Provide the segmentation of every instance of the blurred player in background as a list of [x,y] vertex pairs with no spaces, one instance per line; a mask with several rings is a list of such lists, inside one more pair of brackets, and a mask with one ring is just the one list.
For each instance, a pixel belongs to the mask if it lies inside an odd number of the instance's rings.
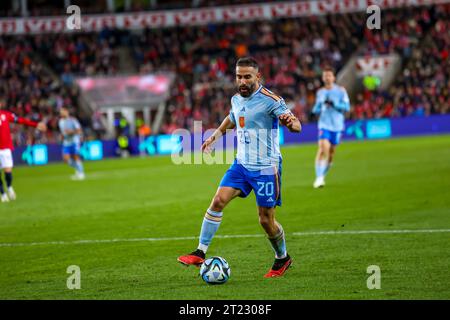
[[[3,109],[3,103],[0,101],[0,170],[0,184],[1,202],[6,202],[16,199],[16,194],[12,186],[13,176],[12,178],[13,159],[12,155],[13,145],[10,130],[10,123],[16,123],[37,128],[39,130],[45,132],[47,129],[46,125],[43,121],[38,123],[24,118],[19,117],[12,113]],[[7,194],[3,186],[2,171],[4,171],[4,173],[7,189]]]
[[348,95],[344,87],[335,84],[335,75],[333,69],[329,68],[323,68],[322,78],[324,85],[316,94],[316,101],[312,111],[315,114],[319,115],[318,127],[319,133],[318,151],[316,156],[315,165],[316,178],[313,185],[315,189],[325,186],[325,177],[331,166],[337,145],[339,144],[342,132],[345,128],[345,112],[350,111],[350,103]]
[[81,140],[82,131],[81,126],[78,120],[70,115],[68,108],[63,107],[60,111],[59,129],[63,137],[63,152],[62,150],[63,160],[75,169],[75,175],[71,176],[72,180],[85,180],[85,175],[82,161],[80,156]]
[[231,111],[216,131],[202,144],[202,151],[210,152],[212,146],[219,137],[225,134],[227,130],[236,128],[238,140],[237,156],[234,162],[225,174],[215,195],[206,213],[202,224],[198,248],[190,254],[178,257],[178,261],[186,265],[200,265],[204,262],[206,252],[222,220],[222,211],[231,200],[238,196],[245,198],[254,190],[256,197],[260,223],[263,228],[275,253],[275,261],[265,278],[282,276],[289,267],[292,261],[287,252],[283,228],[275,219],[275,207],[281,205],[280,187],[281,183],[281,155],[279,147],[278,127],[280,122],[293,132],[300,132],[301,128],[300,122],[290,111],[282,98],[276,95],[261,85],[260,80],[261,76],[257,62],[252,58],[242,58],[237,61],[236,68],[236,81],[238,92],[231,99]]

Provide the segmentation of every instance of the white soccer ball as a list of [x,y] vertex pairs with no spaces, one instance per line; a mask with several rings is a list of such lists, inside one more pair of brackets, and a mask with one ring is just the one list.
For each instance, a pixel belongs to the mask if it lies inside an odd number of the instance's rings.
[[209,284],[222,284],[228,281],[231,273],[231,270],[227,262],[224,258],[220,257],[211,257],[204,261],[200,269],[200,275],[205,282]]

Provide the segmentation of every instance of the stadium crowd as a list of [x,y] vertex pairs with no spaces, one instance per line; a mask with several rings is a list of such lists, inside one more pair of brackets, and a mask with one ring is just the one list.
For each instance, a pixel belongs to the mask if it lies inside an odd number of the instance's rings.
[[[450,5],[436,6],[431,15],[429,10],[421,10],[407,19],[398,21],[397,25],[393,25],[392,38],[384,35],[375,39],[370,37],[368,48],[377,48],[376,52],[387,53],[395,51],[402,55],[406,59],[400,73],[394,83],[386,90],[365,91],[357,95],[353,105],[352,116],[355,119],[390,117],[421,116],[433,114],[444,114],[450,112],[450,60],[449,56],[450,40]],[[401,39],[408,33],[408,38]],[[429,30],[425,34],[424,30]]]
[[11,111],[20,116],[29,118],[36,121],[46,121],[49,129],[44,136],[37,132],[37,136],[33,134],[34,130],[20,126],[12,126],[13,138],[16,145],[22,145],[37,140],[43,143],[58,141],[57,126],[59,111],[62,106],[69,107],[80,119],[84,127],[89,131],[96,122],[96,113],[92,119],[83,115],[78,105],[78,98],[79,90],[74,84],[75,76],[110,75],[117,73],[117,62],[116,45],[119,40],[120,33],[106,29],[97,34],[78,34],[74,36],[64,35],[40,35],[24,37],[0,37],[0,90],[1,102]]
[[[354,25],[363,26],[363,16],[359,14],[349,14],[343,16],[313,17],[306,19],[287,19],[272,21],[229,24],[220,29],[215,25],[201,27],[180,29],[175,32],[169,30],[147,31],[142,35],[132,37],[134,57],[144,73],[161,67],[173,70],[178,74],[168,105],[165,124],[163,130],[169,133],[179,127],[192,129],[193,120],[202,120],[206,128],[214,127],[222,120],[228,111],[229,98],[234,94],[234,66],[236,58],[250,54],[260,62],[264,84],[292,103],[296,102],[296,110],[301,119],[306,120],[307,108],[313,104],[315,90],[321,85],[320,80],[321,69],[326,63],[339,70],[358,45],[364,28],[354,28]],[[175,66],[172,61],[178,61]],[[181,45],[174,46],[173,42]]]
[[44,57],[47,63],[51,66],[55,73],[61,75],[61,79],[65,84],[72,85],[74,74],[86,76],[99,75],[111,75],[117,73],[118,65],[118,60],[116,46],[117,42],[116,33],[112,32],[108,29],[104,29],[103,31],[97,34],[85,34],[67,35],[63,34],[57,35],[40,35],[33,38],[33,46],[37,53]]
[[[15,113],[19,116],[29,118],[36,121],[43,120],[47,122],[50,129],[56,129],[57,123],[58,109],[64,105],[74,105],[75,93],[62,85],[56,76],[52,75],[43,65],[41,61],[33,54],[33,50],[31,44],[23,38],[12,38],[2,37],[0,40],[0,89],[1,103],[5,105],[7,109]],[[21,145],[32,142],[34,137],[44,142],[53,141],[56,137],[54,130],[49,130],[45,136],[35,136],[31,134],[33,130],[22,126],[13,126],[12,129],[14,144]]]
[[[383,16],[384,25],[381,30],[370,30],[365,27],[365,14],[351,14],[303,19],[288,19],[266,22],[244,23],[227,25],[222,32],[217,32],[217,26],[181,29],[173,33],[162,30],[157,33],[147,33],[133,39],[135,59],[145,72],[161,65],[170,68],[172,60],[179,62],[175,70],[179,76],[169,102],[163,131],[169,133],[179,127],[192,129],[193,120],[201,120],[207,129],[216,126],[227,113],[228,98],[234,94],[232,66],[236,57],[251,54],[261,62],[263,79],[266,86],[285,98],[288,104],[303,123],[314,120],[310,114],[317,89],[321,86],[320,76],[323,65],[330,65],[339,70],[355,50],[366,55],[386,54],[396,52],[404,58],[402,72],[389,90],[365,90],[355,97],[349,118],[356,119],[448,113],[448,86],[450,75],[448,68],[438,69],[443,64],[448,63],[448,43],[444,25],[449,19],[449,4],[431,8],[425,7],[386,11]],[[439,88],[429,89],[437,80]],[[436,36],[436,28],[441,29],[440,38]],[[174,42],[182,45],[171,46]]]
[[[72,108],[88,129],[98,122],[98,112],[93,119],[85,118],[78,107],[78,89],[73,85],[75,75],[111,75],[120,73],[118,47],[125,46],[129,47],[136,71],[143,73],[159,70],[172,70],[177,74],[167,105],[162,132],[169,133],[178,128],[192,129],[193,120],[203,120],[204,129],[215,127],[229,112],[229,99],[235,92],[233,74],[236,57],[250,54],[260,61],[264,84],[283,97],[303,123],[314,120],[310,114],[316,91],[321,85],[320,76],[323,65],[332,65],[338,72],[354,52],[373,55],[397,52],[403,57],[403,69],[389,90],[364,90],[355,97],[349,117],[353,119],[421,115],[449,112],[450,70],[449,56],[450,34],[450,5],[390,10],[383,13],[383,27],[380,31],[365,29],[366,13],[354,13],[297,19],[287,19],[192,27],[180,27],[172,29],[144,30],[138,33],[106,29],[99,33],[68,35],[44,35],[0,38],[0,94],[7,107],[21,116],[49,122],[49,130],[42,142],[56,142],[57,119],[59,108],[64,105]],[[14,128],[15,144],[24,144],[29,140],[26,132]]]

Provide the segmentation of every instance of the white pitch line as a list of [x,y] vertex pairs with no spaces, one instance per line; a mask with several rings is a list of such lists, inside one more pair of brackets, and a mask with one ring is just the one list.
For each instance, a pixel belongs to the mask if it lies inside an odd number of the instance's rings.
[[391,234],[414,233],[446,233],[450,232],[450,229],[413,229],[409,230],[358,230],[336,231],[328,231],[306,232],[295,232],[291,234],[295,236],[320,235],[337,235],[342,234],[346,235],[351,234]]
[[[173,237],[151,238],[140,238],[118,239],[83,240],[65,241],[36,242],[24,243],[0,243],[0,247],[18,247],[29,246],[52,245],[62,245],[85,244],[110,243],[123,242],[145,242],[168,241],[193,240],[197,240],[198,237],[191,236],[189,237]],[[373,234],[395,234],[418,233],[450,233],[450,229],[413,229],[409,230],[359,230],[337,231],[323,231],[301,232],[296,232],[289,234],[293,236],[304,236],[327,235],[350,235]],[[262,234],[250,234],[246,235],[217,235],[215,238],[227,239],[232,238],[259,238],[265,236]]]

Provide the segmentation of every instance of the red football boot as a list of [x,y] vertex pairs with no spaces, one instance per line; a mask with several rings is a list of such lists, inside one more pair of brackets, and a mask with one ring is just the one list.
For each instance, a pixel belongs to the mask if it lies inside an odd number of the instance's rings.
[[205,258],[205,254],[202,250],[198,249],[193,252],[187,255],[181,256],[177,259],[179,262],[187,266],[192,265],[199,266],[204,262]]
[[283,275],[287,270],[290,266],[292,262],[292,260],[288,254],[285,258],[281,259],[275,259],[275,261],[271,269],[264,277],[267,278],[279,277]]

